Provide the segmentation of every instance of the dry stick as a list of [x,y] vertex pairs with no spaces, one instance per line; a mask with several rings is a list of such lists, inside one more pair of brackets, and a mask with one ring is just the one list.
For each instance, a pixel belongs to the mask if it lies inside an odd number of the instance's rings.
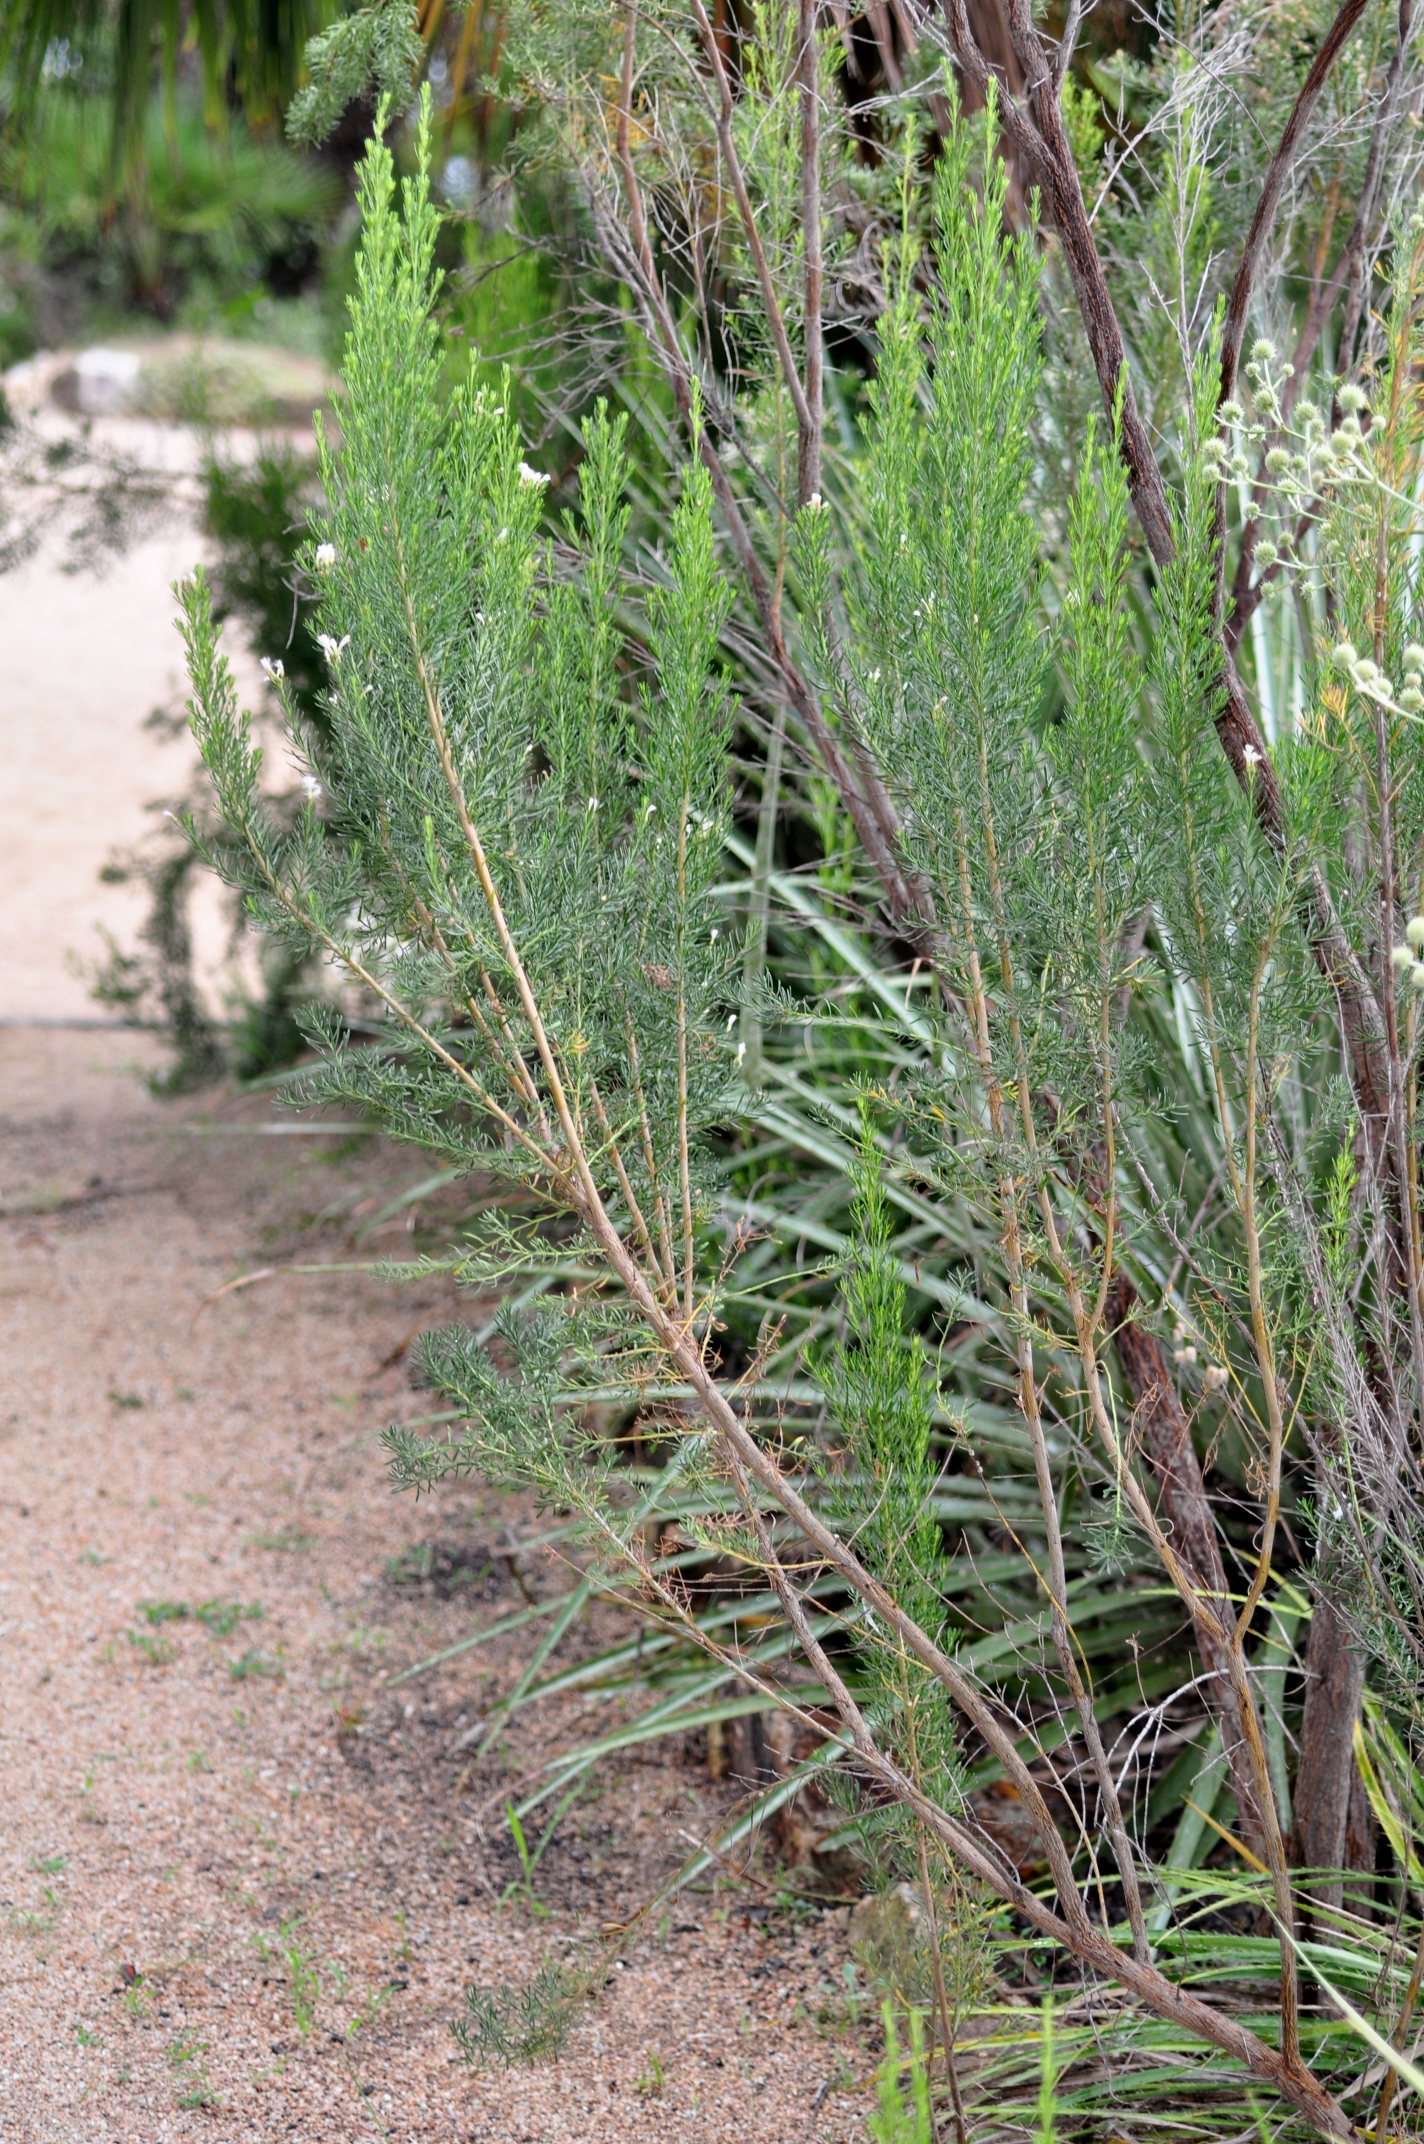
[[718,96],[714,124],[753,265],[783,378],[797,417],[799,436],[806,441],[812,429],[811,413],[791,346],[780,302],[755,217],[732,128],[735,105],[727,69],[702,0],[691,0],[691,10]]
[[[1304,132],[1335,61],[1369,0],[1344,1],[1308,72],[1271,161],[1246,237],[1228,304],[1222,338],[1219,402],[1228,401],[1235,392],[1240,355],[1257,268],[1274,220],[1282,192]],[[1223,479],[1217,486],[1215,523],[1217,540],[1217,610],[1219,622],[1223,622],[1226,518],[1226,486]],[[1256,539],[1253,524],[1248,524],[1242,547],[1248,577]],[[1239,641],[1239,633],[1228,639],[1223,626],[1223,640],[1230,660]]]
[[[775,597],[725,467],[704,426],[698,434],[698,448],[710,476],[725,525],[758,614],[770,659],[828,774],[850,814],[882,886],[894,922],[909,926],[920,920],[918,906],[895,853],[899,817],[865,750],[856,750],[864,789],[859,786],[814,694],[790,656],[777,610]],[[630,5],[626,21],[617,132],[617,154],[626,195],[640,301],[649,316],[649,341],[660,358],[682,420],[690,423],[693,412],[693,381],[652,252],[641,194],[631,153],[631,119],[636,8]]]
[[[589,1089],[607,1151],[612,1159],[622,1193],[649,1267],[654,1273],[661,1271],[649,1228],[629,1179],[619,1143],[610,1121],[596,1079],[589,1075]],[[675,1294],[676,1277],[673,1273],[660,1276]]]
[[1355,344],[1364,297],[1364,258],[1367,221],[1372,217],[1382,171],[1384,143],[1391,128],[1412,26],[1413,0],[1400,0],[1396,50],[1386,77],[1385,89],[1362,184],[1360,208],[1345,256],[1350,262],[1350,291],[1336,354],[1336,372],[1353,367]]
[[1227,310],[1222,336],[1220,400],[1230,399],[1235,389],[1240,354],[1256,271],[1274,220],[1281,195],[1303,135],[1334,64],[1369,0],[1344,0],[1311,65],[1271,161],[1244,243]]
[[[1282,415],[1289,418],[1325,324],[1348,280],[1351,292],[1337,347],[1337,371],[1350,370],[1363,288],[1364,256],[1376,207],[1385,149],[1394,119],[1412,25],[1413,0],[1400,0],[1396,49],[1390,63],[1372,137],[1355,217],[1331,278],[1314,296],[1291,359],[1292,371],[1281,392]],[[1251,580],[1260,523],[1252,519],[1243,527],[1224,633],[1228,648],[1234,653],[1246,624],[1261,601],[1265,589],[1281,570],[1279,563],[1256,581]],[[1251,497],[1259,507],[1268,491],[1264,475],[1258,475]],[[1268,439],[1262,450],[1263,457],[1275,441]]]
[[823,258],[821,220],[819,58],[815,0],[798,0],[798,67],[801,109],[801,196],[804,275],[803,310],[806,428],[799,441],[798,470],[798,505],[803,508],[820,493],[824,408],[823,369]]

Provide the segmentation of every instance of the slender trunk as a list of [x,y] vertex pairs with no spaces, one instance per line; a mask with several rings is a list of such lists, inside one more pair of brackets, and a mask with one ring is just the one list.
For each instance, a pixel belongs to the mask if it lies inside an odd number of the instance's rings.
[[1363,1799],[1354,1753],[1354,1730],[1360,1715],[1366,1660],[1328,1596],[1317,1593],[1307,1649],[1306,1686],[1299,1767],[1295,1793],[1296,1833],[1299,1856],[1304,1867],[1331,1872],[1310,1886],[1311,1895],[1323,1909],[1339,1909],[1343,1900],[1342,1870],[1362,1865],[1369,1829],[1350,1822],[1354,1798]]
[[[1133,1432],[1161,1490],[1160,1514],[1180,1559],[1222,1620],[1229,1623],[1228,1587],[1213,1513],[1187,1418],[1177,1397],[1161,1342],[1132,1319],[1138,1298],[1130,1280],[1119,1270],[1114,1279],[1108,1314],[1117,1356],[1134,1403]],[[1214,1643],[1199,1623],[1196,1636],[1209,1677],[1205,1687],[1207,1704],[1219,1724],[1236,1800],[1240,1833],[1253,1852],[1261,1853],[1264,1831],[1237,1695],[1232,1685],[1225,1647]]]

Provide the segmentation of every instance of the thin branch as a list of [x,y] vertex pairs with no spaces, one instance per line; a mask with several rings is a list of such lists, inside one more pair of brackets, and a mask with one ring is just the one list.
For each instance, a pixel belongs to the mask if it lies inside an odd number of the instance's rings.
[[798,471],[798,506],[803,507],[820,493],[824,406],[823,359],[823,262],[822,239],[819,52],[816,19],[816,0],[798,0],[798,68],[801,114],[801,203],[804,274],[803,323],[806,421],[799,438]]

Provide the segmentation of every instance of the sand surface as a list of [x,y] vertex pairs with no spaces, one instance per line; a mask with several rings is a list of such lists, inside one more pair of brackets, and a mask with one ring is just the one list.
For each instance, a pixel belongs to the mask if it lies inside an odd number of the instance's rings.
[[[396,1291],[359,1272],[296,1276],[286,1268],[399,1249],[405,1213],[364,1236],[394,1194],[425,1172],[419,1158],[375,1142],[266,1135],[267,1105],[210,1095],[182,1105],[151,1100],[136,1074],[152,1040],[127,1033],[0,1029],[0,1622],[0,2132],[9,2144],[157,2144],[174,2139],[608,2144],[642,2138],[780,2144],[862,2137],[868,2053],[846,2016],[844,1913],[773,1911],[765,1882],[699,1890],[625,1940],[558,2062],[510,2072],[467,2068],[449,2033],[466,1985],[513,1986],[598,1931],[618,1930],[726,1810],[736,1791],[681,1743],[608,1763],[556,1832],[526,1904],[504,1811],[554,1751],[611,1724],[596,1704],[530,1712],[475,1764],[455,1746],[525,1659],[522,1636],[457,1657],[429,1678],[393,1686],[400,1669],[563,1582],[532,1513],[467,1482],[420,1502],[391,1494],[377,1440],[385,1423],[429,1408],[400,1351],[413,1326],[462,1313],[441,1282]],[[76,845],[33,909],[61,941],[84,878]],[[277,1276],[203,1305],[228,1280],[266,1266]],[[29,1003],[63,1004],[38,960]],[[613,1612],[581,1644],[629,1629]]]

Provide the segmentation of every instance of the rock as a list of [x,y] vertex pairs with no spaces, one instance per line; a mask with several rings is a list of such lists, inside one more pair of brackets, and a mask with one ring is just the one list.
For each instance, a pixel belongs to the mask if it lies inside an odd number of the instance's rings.
[[81,415],[93,417],[127,414],[134,405],[142,363],[139,356],[130,351],[100,346],[81,352],[70,367],[58,374],[52,384],[52,395],[59,405]]

